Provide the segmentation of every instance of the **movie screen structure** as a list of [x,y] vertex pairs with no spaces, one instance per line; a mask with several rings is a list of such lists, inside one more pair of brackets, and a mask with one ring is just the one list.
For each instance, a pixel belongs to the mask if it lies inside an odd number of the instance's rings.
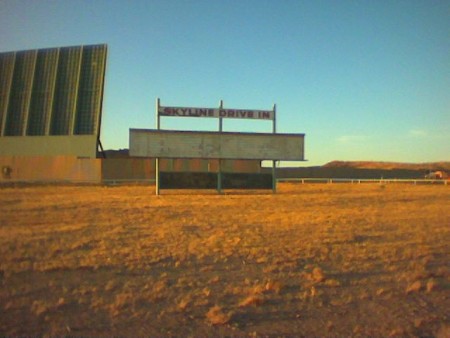
[[[270,110],[244,109],[230,109],[224,108],[222,99],[218,108],[206,107],[187,107],[161,106],[159,97],[156,101],[156,130],[142,129],[130,129],[130,155],[137,157],[151,157],[156,159],[155,166],[155,193],[159,196],[161,187],[170,189],[183,188],[204,188],[209,189],[215,186],[220,194],[223,188],[271,189],[276,193],[276,161],[283,160],[304,161],[304,134],[276,134],[276,105]],[[211,159],[220,160],[217,175],[200,173],[170,173],[160,172],[159,159]],[[160,117],[218,118],[219,122],[219,132],[207,132],[160,130]],[[272,174],[268,175],[259,173],[255,175],[240,173],[223,173],[221,167],[221,160],[272,160]],[[223,120],[228,118],[241,119],[266,120],[272,122],[272,133],[261,133],[223,132]]]
[[65,155],[84,157],[95,157],[99,140],[106,66],[107,44],[90,45],[40,49],[0,53],[0,155],[50,156]]

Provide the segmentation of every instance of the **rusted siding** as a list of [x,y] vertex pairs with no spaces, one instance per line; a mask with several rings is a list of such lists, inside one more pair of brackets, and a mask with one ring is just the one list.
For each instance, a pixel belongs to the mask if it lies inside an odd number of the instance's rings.
[[[0,156],[0,163],[0,182],[13,182],[17,181],[30,182],[62,181],[69,182],[88,182],[99,183],[103,181],[118,180],[130,181],[151,180],[155,179],[155,160],[138,158],[116,159],[101,159],[79,158],[72,156]],[[160,161],[160,171],[178,173],[184,172],[191,173],[218,173],[218,160],[195,160],[179,159],[169,160],[165,159]],[[223,173],[260,173],[259,161],[227,160],[221,163]]]
[[102,159],[102,179],[107,181],[110,180],[145,180],[154,179],[155,175],[155,163],[153,159],[140,159],[131,158],[127,159]]

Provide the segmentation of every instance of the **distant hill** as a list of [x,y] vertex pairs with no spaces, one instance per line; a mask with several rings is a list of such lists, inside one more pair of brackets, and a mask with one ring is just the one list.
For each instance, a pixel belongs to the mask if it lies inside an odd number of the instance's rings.
[[343,168],[366,169],[382,169],[387,170],[402,169],[413,170],[434,171],[439,170],[446,171],[450,171],[450,162],[441,162],[419,163],[410,163],[388,162],[364,161],[332,161],[322,166],[328,168]]

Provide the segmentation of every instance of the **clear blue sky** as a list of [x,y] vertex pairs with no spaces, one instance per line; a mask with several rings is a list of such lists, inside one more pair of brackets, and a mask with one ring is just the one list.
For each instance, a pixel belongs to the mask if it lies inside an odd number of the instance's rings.
[[[269,109],[277,103],[278,132],[306,133],[306,165],[323,164],[332,160],[364,160],[418,162],[450,160],[450,1],[414,0],[377,1],[223,0],[171,1],[59,0],[0,0],[0,52],[5,51],[98,43],[107,43],[109,47],[101,139],[106,149],[128,148],[128,128],[155,128],[155,99],[160,96],[162,105],[214,107],[223,99],[226,108]],[[217,119],[163,118],[162,128],[217,130]],[[227,131],[271,131],[271,123],[266,121],[226,120],[223,127]]]

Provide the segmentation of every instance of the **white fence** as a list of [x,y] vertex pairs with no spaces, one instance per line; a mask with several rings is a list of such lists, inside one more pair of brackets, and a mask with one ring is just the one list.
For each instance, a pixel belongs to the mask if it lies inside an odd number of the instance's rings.
[[[399,184],[430,185],[450,185],[450,180],[416,179],[354,179],[332,178],[276,178],[277,182],[288,182],[306,184],[311,183],[334,184],[342,183],[359,184],[371,183],[382,184]],[[0,185],[16,184],[20,184],[24,183],[29,184],[102,184],[110,184],[114,185],[119,184],[155,184],[155,179],[143,179],[138,178],[134,179],[105,179],[100,182],[92,180],[21,180],[13,179],[6,181],[0,182]]]
[[343,183],[360,184],[367,183],[390,184],[403,183],[416,185],[421,184],[449,185],[449,180],[441,179],[443,180],[435,179],[362,179],[340,178],[277,178],[277,182],[298,182],[303,184],[308,183],[325,183],[329,184],[338,183]]

